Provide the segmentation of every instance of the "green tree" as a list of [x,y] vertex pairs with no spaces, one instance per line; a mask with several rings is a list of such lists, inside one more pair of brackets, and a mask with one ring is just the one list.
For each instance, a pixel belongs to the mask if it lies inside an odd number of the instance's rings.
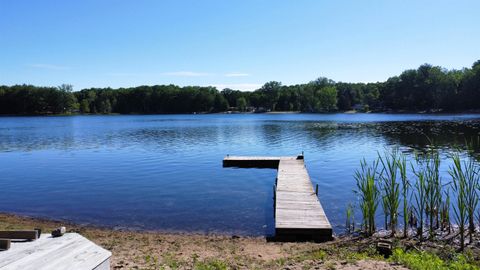
[[215,95],[214,106],[214,110],[215,112],[219,112],[226,111],[229,107],[228,101],[225,98],[222,94],[217,94]]
[[326,86],[321,88],[316,91],[316,96],[318,101],[316,109],[318,111],[332,111],[337,109],[336,104],[337,106],[337,91],[335,87],[333,86]]
[[275,111],[275,107],[278,101],[280,95],[280,91],[282,86],[280,82],[275,81],[271,81],[266,83],[258,90],[261,96],[262,100],[262,102],[266,108],[272,111]]
[[80,112],[83,113],[90,113],[90,105],[87,99],[83,99],[80,104]]
[[245,111],[247,106],[247,102],[245,98],[243,97],[239,97],[236,101],[236,103],[238,110],[243,111]]

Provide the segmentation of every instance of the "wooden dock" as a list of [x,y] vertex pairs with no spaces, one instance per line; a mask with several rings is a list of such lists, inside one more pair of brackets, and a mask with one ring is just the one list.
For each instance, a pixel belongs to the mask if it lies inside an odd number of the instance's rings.
[[39,239],[31,242],[12,242],[9,250],[4,251],[0,251],[0,270],[11,270],[15,269],[22,270],[63,269],[68,270],[76,269],[89,270],[106,270],[110,269],[110,262],[111,252],[104,249],[80,235],[76,233],[68,233],[60,237],[53,237],[48,234],[42,234]]
[[332,239],[332,228],[314,189],[304,163],[303,156],[291,157],[257,157],[235,156],[226,156],[223,161],[223,167],[258,168],[276,168],[278,171],[275,189],[274,201],[275,211],[275,239],[282,241],[291,241],[306,240],[323,241]]

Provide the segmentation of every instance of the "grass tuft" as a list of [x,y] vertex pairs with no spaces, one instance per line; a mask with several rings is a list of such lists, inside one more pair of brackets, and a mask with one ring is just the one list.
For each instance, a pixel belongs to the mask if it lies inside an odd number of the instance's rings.
[[364,230],[366,235],[372,235],[375,231],[375,217],[378,206],[380,195],[380,193],[376,179],[378,165],[378,161],[375,161],[370,167],[364,159],[361,163],[361,169],[355,172],[355,177],[358,191],[357,189],[356,193],[360,196],[360,208],[362,213],[363,219],[363,224]]
[[405,266],[410,269],[415,270],[433,270],[431,269],[440,270],[456,269],[459,270],[472,270],[479,269],[478,267],[470,263],[468,259],[465,255],[461,254],[454,257],[452,261],[445,261],[440,258],[436,255],[431,253],[424,252],[412,251],[407,252],[402,249],[398,248],[394,249],[393,253],[389,260],[392,262],[400,264]]

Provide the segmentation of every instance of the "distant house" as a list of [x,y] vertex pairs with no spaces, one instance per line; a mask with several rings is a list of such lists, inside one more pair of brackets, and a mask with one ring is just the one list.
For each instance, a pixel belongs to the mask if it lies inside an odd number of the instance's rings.
[[362,104],[356,104],[352,106],[352,109],[355,110],[360,111],[364,110],[364,105]]
[[257,107],[259,108],[255,108],[254,112],[257,113],[262,113],[270,111],[263,107]]

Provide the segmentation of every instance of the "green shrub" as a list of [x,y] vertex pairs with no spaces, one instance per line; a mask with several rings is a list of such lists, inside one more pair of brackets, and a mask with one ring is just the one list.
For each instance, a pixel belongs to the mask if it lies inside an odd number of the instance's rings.
[[393,251],[392,257],[391,255],[390,259],[391,261],[405,266],[413,270],[446,270],[450,269],[465,270],[470,270],[479,269],[477,266],[470,264],[466,256],[460,254],[455,257],[453,261],[447,262],[443,260],[434,254],[426,252],[418,252],[416,251],[406,252],[402,249],[398,248]]

